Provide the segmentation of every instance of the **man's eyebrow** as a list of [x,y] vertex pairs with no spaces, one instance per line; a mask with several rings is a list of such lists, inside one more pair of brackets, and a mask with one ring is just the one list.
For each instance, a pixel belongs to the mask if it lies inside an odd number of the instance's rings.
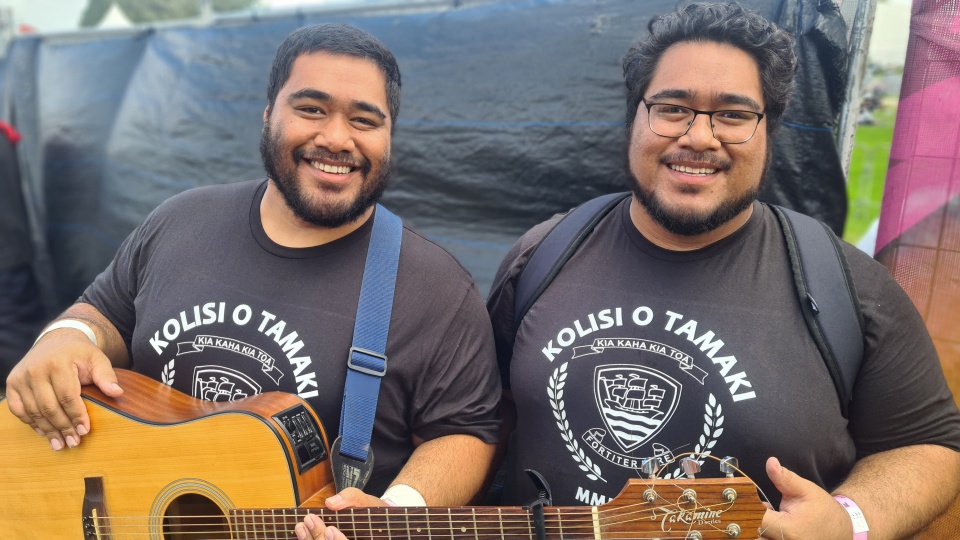
[[649,101],[655,101],[663,99],[688,99],[694,96],[691,91],[679,89],[665,89],[649,97]]
[[720,102],[735,105],[741,105],[749,107],[756,111],[760,111],[762,108],[758,102],[748,96],[742,94],[726,93],[720,93],[717,97]]
[[[745,106],[759,112],[762,108],[758,102],[750,97],[743,94],[722,92],[715,95],[715,100],[726,105],[734,105]],[[649,101],[654,102],[664,99],[693,99],[694,93],[688,90],[682,89],[665,89],[649,97]]]
[[380,108],[373,104],[365,101],[355,100],[352,103],[353,107],[366,112],[373,114],[377,116],[382,120],[386,120],[386,115]]
[[310,88],[305,88],[293,93],[288,96],[287,101],[290,102],[300,99],[314,99],[320,101],[332,101],[332,95],[322,91]]
[[[309,88],[305,88],[293,93],[288,96],[287,101],[292,102],[301,99],[311,99],[319,101],[328,102],[333,101],[333,97],[326,92],[320,90]],[[359,100],[351,101],[351,106],[356,109],[376,115],[382,120],[386,120],[386,114],[377,106],[370,102]]]

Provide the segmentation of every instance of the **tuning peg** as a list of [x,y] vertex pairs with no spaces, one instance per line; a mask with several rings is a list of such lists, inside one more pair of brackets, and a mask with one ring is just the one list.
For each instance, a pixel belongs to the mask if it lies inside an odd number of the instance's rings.
[[681,469],[689,479],[694,479],[696,474],[700,472],[701,470],[700,464],[695,459],[687,457],[681,460]]
[[735,472],[739,469],[738,458],[728,456],[722,459],[720,463],[720,471],[722,472],[729,478],[733,477]]
[[658,464],[656,458],[644,458],[641,463],[641,471],[646,474],[649,479],[655,479],[658,468]]

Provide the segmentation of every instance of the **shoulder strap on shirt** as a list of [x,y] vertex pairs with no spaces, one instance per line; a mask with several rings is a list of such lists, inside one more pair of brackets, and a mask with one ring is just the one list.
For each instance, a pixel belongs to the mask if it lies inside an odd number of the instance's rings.
[[347,487],[363,488],[372,472],[373,456],[370,446],[381,378],[386,374],[387,364],[385,351],[392,310],[402,235],[402,221],[378,203],[374,216],[374,221],[362,279],[352,345],[348,353],[346,377],[340,422],[340,434],[330,452],[337,492]]
[[629,192],[604,195],[590,200],[571,210],[541,241],[534,251],[518,277],[515,289],[515,327],[519,328],[520,323],[527,312],[598,223],[604,217],[621,201],[629,196]]
[[[836,388],[843,416],[848,417],[854,382],[859,371],[863,355],[863,321],[856,292],[838,239],[827,227],[815,219],[781,207],[770,205],[781,224],[789,256],[797,292],[808,328],[823,358]],[[518,276],[515,291],[515,307],[514,330],[518,329],[525,315],[601,219],[630,193],[615,193],[590,200],[571,211],[543,238]]]
[[859,302],[839,240],[826,225],[806,215],[775,205],[769,205],[780,221],[787,247],[800,304],[810,332],[823,358],[836,388],[844,417],[849,417],[849,404],[853,397],[853,388],[863,357],[863,320]]

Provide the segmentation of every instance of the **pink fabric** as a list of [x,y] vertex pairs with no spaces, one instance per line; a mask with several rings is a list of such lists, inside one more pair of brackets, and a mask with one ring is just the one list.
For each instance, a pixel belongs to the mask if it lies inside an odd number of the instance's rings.
[[957,2],[949,0],[915,0],[912,7],[911,31],[885,189],[876,247],[877,251],[934,212],[944,207],[949,199],[960,195],[960,15]]

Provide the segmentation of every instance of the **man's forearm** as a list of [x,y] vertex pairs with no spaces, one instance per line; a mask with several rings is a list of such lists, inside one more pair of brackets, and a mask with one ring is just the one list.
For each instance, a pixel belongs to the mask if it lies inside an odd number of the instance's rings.
[[423,497],[428,506],[448,507],[464,505],[476,500],[490,470],[495,448],[495,444],[488,444],[471,435],[456,434],[441,437],[421,443],[414,451],[410,458],[391,485],[404,484],[416,489]]
[[130,366],[129,354],[125,343],[114,325],[92,305],[78,302],[66,309],[54,322],[61,320],[72,319],[80,321],[90,327],[97,339],[97,346],[111,362],[112,366],[116,368],[125,368]]
[[833,493],[848,496],[860,507],[870,528],[869,540],[882,540],[902,538],[916,532],[942,513],[957,496],[960,491],[960,453],[938,445],[918,445],[895,449],[866,457],[857,463],[849,476]]

